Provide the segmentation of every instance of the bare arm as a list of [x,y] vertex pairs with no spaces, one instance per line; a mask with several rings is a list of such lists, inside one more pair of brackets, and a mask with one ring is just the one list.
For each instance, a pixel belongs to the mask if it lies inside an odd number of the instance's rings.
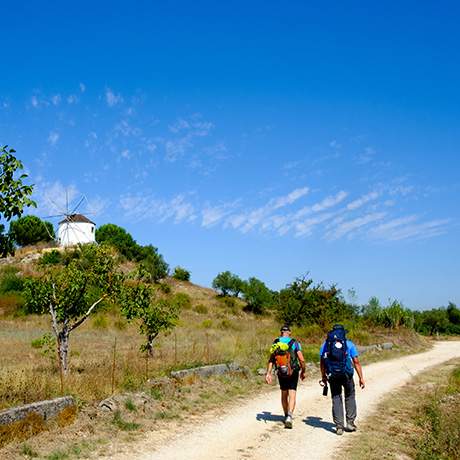
[[301,370],[300,376],[301,380],[303,380],[305,379],[305,375],[306,369],[305,360],[301,351],[299,349],[297,352],[297,356],[300,364]]
[[267,384],[271,384],[272,382],[272,375],[273,363],[271,357],[267,365],[267,371],[265,376],[265,380]]
[[325,365],[324,360],[325,359],[321,358],[320,363],[321,377],[322,375],[322,382],[325,384],[327,384],[327,380],[326,369]]
[[359,379],[359,384],[362,389],[366,388],[365,387],[365,382],[363,377],[363,373],[361,364],[359,361],[358,357],[354,357],[352,361],[353,361],[354,368],[356,369]]

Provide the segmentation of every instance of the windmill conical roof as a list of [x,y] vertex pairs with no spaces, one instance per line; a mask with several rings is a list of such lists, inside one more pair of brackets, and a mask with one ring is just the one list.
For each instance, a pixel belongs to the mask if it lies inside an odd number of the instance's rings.
[[59,225],[66,223],[89,223],[95,225],[95,223],[88,219],[88,218],[81,214],[71,214],[66,216],[63,220],[59,222]]

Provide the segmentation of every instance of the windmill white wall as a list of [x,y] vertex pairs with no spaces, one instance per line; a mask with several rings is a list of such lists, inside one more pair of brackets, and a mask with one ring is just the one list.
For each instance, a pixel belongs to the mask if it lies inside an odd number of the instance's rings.
[[91,243],[95,242],[95,223],[91,221],[84,216],[79,214],[73,214],[66,217],[63,221],[59,222],[58,233],[58,241],[61,247],[72,246],[80,244]]

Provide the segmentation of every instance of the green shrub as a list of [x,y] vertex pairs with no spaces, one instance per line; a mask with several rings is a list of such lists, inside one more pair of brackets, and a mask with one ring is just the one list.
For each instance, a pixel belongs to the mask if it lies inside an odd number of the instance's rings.
[[132,400],[132,399],[129,398],[125,400],[125,407],[128,411],[133,412],[137,411],[137,410],[136,406]]
[[172,276],[175,279],[181,281],[190,281],[190,277],[191,277],[190,271],[189,271],[182,267],[178,266],[176,268],[175,266],[174,272]]
[[99,314],[95,316],[92,321],[92,326],[96,329],[107,329],[108,325],[108,323],[107,318],[103,315]]
[[23,277],[18,275],[19,270],[15,267],[5,267],[0,274],[0,295],[14,292],[19,293],[23,291],[24,287],[24,281]]
[[208,312],[208,308],[206,306],[202,304],[199,304],[195,306],[195,311],[200,314],[207,314]]
[[140,424],[132,422],[128,422],[124,420],[123,419],[121,415],[120,411],[116,411],[113,418],[112,423],[119,429],[123,431],[132,431],[137,430],[140,426]]
[[164,283],[158,283],[157,286],[161,293],[167,294],[171,293],[171,288],[168,284]]
[[188,294],[184,293],[176,293],[173,298],[172,301],[181,309],[189,309],[192,307],[192,303],[191,298]]
[[51,250],[53,251],[49,251],[45,252],[39,260],[38,263],[42,265],[56,265],[62,263],[63,259],[63,257],[60,251],[56,250]]
[[213,321],[211,319],[207,319],[205,320],[201,323],[201,326],[206,329],[211,328],[213,324]]
[[416,459],[454,459],[458,458],[458,448],[460,444],[460,367],[457,367],[452,373],[449,378],[449,385],[445,391],[437,392],[433,394],[429,402],[422,408],[421,413],[418,419],[418,423],[423,431],[423,436],[418,441],[416,446],[417,450]]

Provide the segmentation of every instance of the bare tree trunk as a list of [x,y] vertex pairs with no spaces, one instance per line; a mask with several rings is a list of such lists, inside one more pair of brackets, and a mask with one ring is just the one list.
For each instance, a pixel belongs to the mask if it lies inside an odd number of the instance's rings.
[[70,332],[65,326],[59,333],[58,342],[59,354],[61,362],[62,369],[65,375],[68,371],[68,365],[69,343],[69,336]]

